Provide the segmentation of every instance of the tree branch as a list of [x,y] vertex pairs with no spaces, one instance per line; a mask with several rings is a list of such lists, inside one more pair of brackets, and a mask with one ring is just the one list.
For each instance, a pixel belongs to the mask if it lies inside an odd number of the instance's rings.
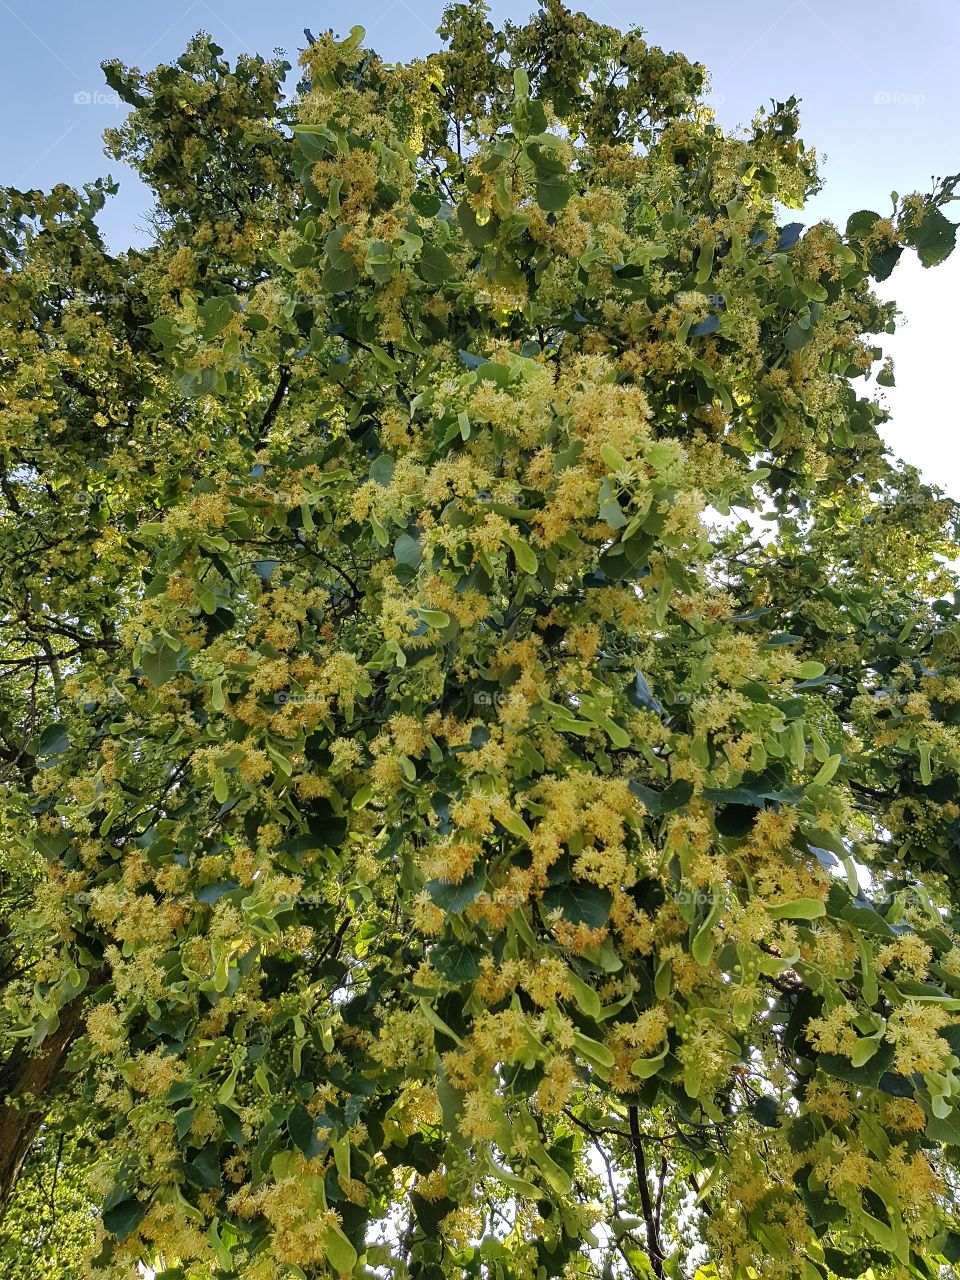
[[280,370],[280,377],[277,387],[260,423],[256,446],[261,447],[266,443],[271,427],[284,399],[292,377],[292,371],[284,365]]
[[656,1214],[651,1200],[647,1174],[647,1168],[639,1126],[638,1109],[632,1105],[628,1110],[629,1126],[641,1206],[646,1228],[647,1242],[647,1251],[655,1276],[662,1280],[663,1274],[663,1252],[659,1237]]

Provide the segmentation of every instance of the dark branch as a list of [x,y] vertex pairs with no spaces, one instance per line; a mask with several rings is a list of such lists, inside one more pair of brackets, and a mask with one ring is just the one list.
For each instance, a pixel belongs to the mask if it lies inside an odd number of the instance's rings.
[[280,408],[289,386],[292,375],[291,370],[285,366],[281,367],[278,385],[260,423],[256,446],[260,447],[265,444],[274,420]]
[[661,1280],[663,1276],[663,1253],[657,1226],[657,1218],[651,1198],[647,1175],[647,1168],[639,1125],[638,1112],[636,1107],[630,1106],[628,1110],[629,1125],[640,1199],[647,1235],[647,1251],[654,1274]]

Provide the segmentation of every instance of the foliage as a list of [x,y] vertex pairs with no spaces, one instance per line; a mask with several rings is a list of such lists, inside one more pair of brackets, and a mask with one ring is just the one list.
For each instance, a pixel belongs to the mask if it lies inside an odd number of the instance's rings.
[[494,28],[480,2],[448,7],[441,54],[389,67],[352,34],[309,38],[298,96],[282,99],[285,64],[245,58],[233,70],[203,35],[174,67],[105,70],[133,111],[107,142],[157,193],[153,244],[138,254],[108,255],[93,221],[108,187],[3,196],[2,704],[6,842],[22,891],[6,923],[5,1052],[45,1051],[68,1009],[87,1009],[61,1076],[63,1103],[95,1133],[89,1178],[102,1212],[91,1273],[130,1276],[142,1260],[171,1280],[193,1277],[681,1277],[935,1277],[960,1258],[956,1205],[960,1049],[960,689],[953,505],[887,456],[877,431],[892,370],[877,343],[897,314],[869,290],[909,248],[932,266],[953,248],[952,180],[836,227],[783,221],[817,186],[815,155],[799,140],[797,102],[774,103],[743,136],[724,134],[703,102],[704,69],[548,1],[527,25]]
[[87,1259],[98,1229],[98,1216],[86,1189],[83,1176],[85,1157],[77,1148],[75,1136],[63,1130],[63,1117],[57,1116],[54,1124],[44,1129],[32,1148],[0,1228],[0,1262],[5,1280],[82,1280],[87,1273]]

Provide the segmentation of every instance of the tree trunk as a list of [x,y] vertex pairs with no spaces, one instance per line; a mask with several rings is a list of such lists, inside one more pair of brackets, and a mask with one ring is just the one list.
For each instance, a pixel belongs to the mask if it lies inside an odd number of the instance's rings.
[[26,1156],[49,1107],[53,1085],[63,1068],[71,1045],[82,1030],[85,992],[61,1009],[58,1028],[49,1034],[34,1054],[15,1048],[0,1067],[0,1220],[4,1214]]

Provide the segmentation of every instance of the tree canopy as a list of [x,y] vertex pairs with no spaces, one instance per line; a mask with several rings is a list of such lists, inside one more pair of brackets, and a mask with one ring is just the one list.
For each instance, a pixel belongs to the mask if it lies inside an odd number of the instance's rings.
[[797,100],[771,103],[746,130],[725,133],[706,104],[704,67],[546,0],[527,24],[494,27],[482,2],[447,7],[441,53],[391,66],[364,45],[364,33],[307,35],[297,90],[287,93],[288,63],[244,56],[231,65],[207,35],[155,71],[103,64],[131,114],[106,143],[148,183],[155,201],[145,248],[108,252],[95,221],[114,184],[0,194],[0,763],[4,775],[0,948],[0,1197],[11,1202],[0,1250],[20,1262],[42,1249],[51,1178],[69,1184],[71,1237],[44,1275],[212,1280],[650,1278],[937,1280],[960,1264],[960,637],[955,504],[888,455],[881,436],[896,308],[871,291],[907,252],[933,267],[954,248],[954,177],[836,225],[789,220],[818,187],[815,153],[800,140]]

